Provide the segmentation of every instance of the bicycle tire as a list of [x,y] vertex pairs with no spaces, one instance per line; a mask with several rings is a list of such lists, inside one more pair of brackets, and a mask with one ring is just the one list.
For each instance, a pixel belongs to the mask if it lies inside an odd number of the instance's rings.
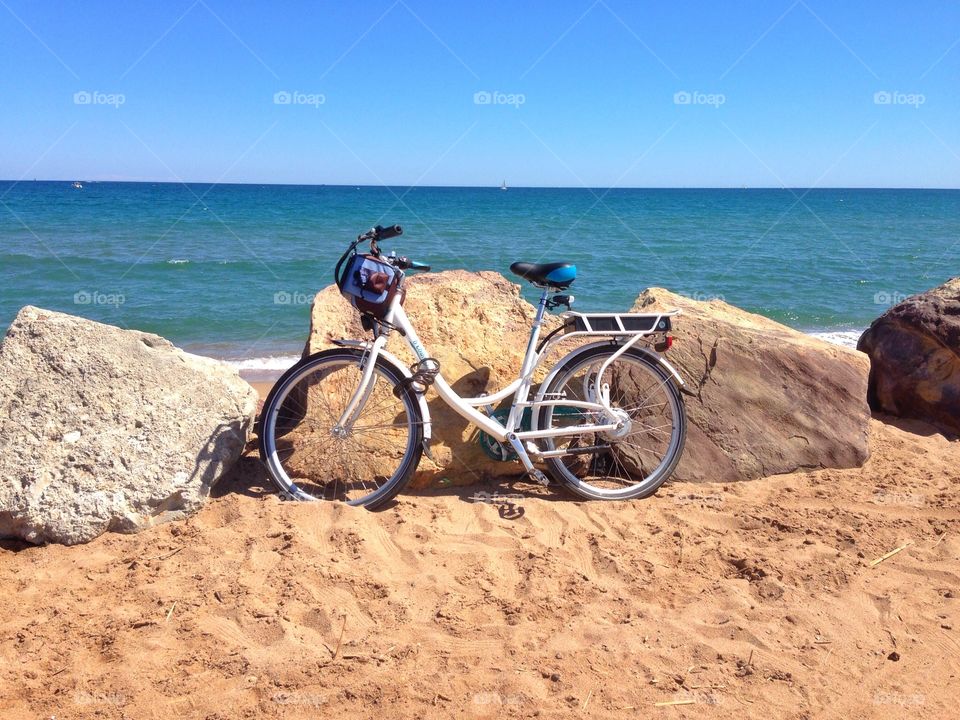
[[[284,499],[307,501],[336,499],[336,490],[332,493],[334,498],[322,498],[308,492],[290,476],[281,459],[278,438],[286,438],[303,425],[309,411],[306,395],[310,389],[308,382],[312,375],[326,368],[333,370],[337,367],[359,366],[365,354],[364,350],[353,348],[336,348],[315,353],[303,359],[284,373],[271,390],[264,404],[257,426],[261,461]],[[375,383],[382,379],[390,384],[389,391],[402,405],[408,416],[408,436],[401,461],[390,477],[374,491],[356,498],[342,500],[350,505],[362,506],[372,510],[383,506],[403,490],[416,470],[423,453],[423,420],[418,399],[409,385],[403,382],[405,377],[401,370],[382,357],[378,357],[375,369]],[[322,468],[313,468],[313,472],[319,472]]]
[[[645,352],[630,348],[614,362],[627,358],[657,379],[657,388],[664,389],[664,395],[673,410],[676,427],[671,426],[671,437],[663,458],[654,471],[640,482],[618,490],[600,490],[578,476],[558,457],[547,457],[546,463],[551,475],[563,485],[581,497],[600,500],[619,499],[640,499],[653,495],[672,474],[680,460],[685,442],[687,422],[683,398],[669,373]],[[558,394],[577,371],[588,366],[597,366],[619,349],[613,344],[588,349],[576,354],[565,362],[551,380],[544,395]],[[541,430],[550,427],[553,410],[550,406],[540,408],[538,426]],[[556,449],[557,439],[546,439],[546,450]],[[616,451],[616,444],[609,443],[611,456]]]

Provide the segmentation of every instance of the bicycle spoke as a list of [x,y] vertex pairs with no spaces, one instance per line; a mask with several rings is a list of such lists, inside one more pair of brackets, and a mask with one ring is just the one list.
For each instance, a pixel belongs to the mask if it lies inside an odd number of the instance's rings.
[[[419,432],[422,421],[412,416],[413,405],[410,396],[396,397],[392,392],[395,381],[384,375],[379,367],[375,368],[370,385],[361,397],[349,420],[354,426],[339,430],[340,419],[358,389],[362,376],[361,364],[349,353],[344,353],[293,381],[272,417],[277,434],[273,438],[271,474],[296,497],[358,501],[373,496],[407,472],[405,460],[413,447],[414,432]],[[279,427],[278,417],[283,419],[283,428]]]
[[[626,354],[613,361],[604,374],[604,381],[608,383],[610,403],[621,419],[628,418],[631,426],[621,435],[617,430],[590,432],[546,440],[547,449],[572,451],[550,461],[572,485],[592,497],[629,497],[661,483],[665,468],[677,457],[678,412],[682,409],[671,393],[670,379],[650,366],[647,360]],[[596,355],[558,376],[547,391],[570,399],[596,402],[597,373],[604,357]],[[578,428],[554,408],[544,411],[548,422],[543,427],[568,429],[574,434]],[[577,420],[582,424],[606,425],[611,421],[597,413],[585,414]],[[588,460],[574,451],[579,447],[607,446],[606,450],[591,453]]]

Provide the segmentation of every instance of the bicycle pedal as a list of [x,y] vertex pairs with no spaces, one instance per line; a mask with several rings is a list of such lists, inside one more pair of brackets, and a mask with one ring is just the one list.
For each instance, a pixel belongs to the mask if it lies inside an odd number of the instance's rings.
[[535,468],[529,471],[528,473],[534,481],[541,485],[545,487],[549,486],[550,482],[548,477],[541,471]]

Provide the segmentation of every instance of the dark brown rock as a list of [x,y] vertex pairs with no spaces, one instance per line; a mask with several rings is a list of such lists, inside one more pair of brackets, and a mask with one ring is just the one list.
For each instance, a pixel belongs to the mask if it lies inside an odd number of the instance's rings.
[[871,367],[869,379],[868,400],[874,410],[898,417],[922,420],[953,436],[960,436],[960,276],[934,289],[908,298],[891,308],[873,323],[859,340],[858,348],[870,357]]

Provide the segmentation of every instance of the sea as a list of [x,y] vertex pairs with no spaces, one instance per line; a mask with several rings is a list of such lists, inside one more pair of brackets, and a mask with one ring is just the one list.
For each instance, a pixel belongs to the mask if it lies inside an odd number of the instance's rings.
[[[226,360],[249,375],[277,373],[297,360],[308,333],[310,304],[315,293],[333,282],[333,266],[352,239],[375,224],[401,224],[405,232],[383,248],[431,265],[433,269],[493,270],[508,275],[512,261],[570,261],[578,266],[574,308],[581,311],[626,311],[644,288],[656,285],[699,300],[717,298],[834,342],[853,346],[862,331],[892,304],[960,274],[960,190],[823,189],[640,189],[594,188],[317,186],[78,181],[0,181],[0,326],[7,327],[22,306],[30,304],[164,336],[187,351]],[[524,283],[524,295],[532,301],[536,291]]]

